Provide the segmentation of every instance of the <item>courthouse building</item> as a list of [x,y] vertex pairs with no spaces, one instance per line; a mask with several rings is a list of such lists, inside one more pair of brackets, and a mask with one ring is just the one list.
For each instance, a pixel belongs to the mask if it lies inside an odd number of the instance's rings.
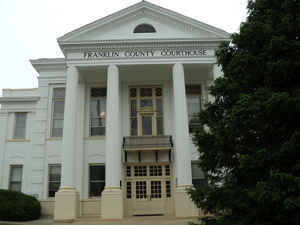
[[110,219],[139,215],[163,215],[180,217],[197,216],[200,212],[189,198],[185,189],[192,187],[202,188],[207,183],[201,169],[197,167],[198,153],[192,141],[191,133],[198,124],[195,115],[211,97],[207,88],[215,78],[221,75],[221,70],[216,64],[215,50],[221,41],[229,40],[229,34],[222,30],[145,1],[143,1],[72,31],[59,38],[58,43],[64,54],[64,58],[46,58],[31,60],[32,65],[38,73],[38,88],[30,89],[4,89],[0,102],[0,188],[20,191],[37,197],[41,201],[43,214],[53,215],[55,220],[70,221],[83,216],[97,216]]

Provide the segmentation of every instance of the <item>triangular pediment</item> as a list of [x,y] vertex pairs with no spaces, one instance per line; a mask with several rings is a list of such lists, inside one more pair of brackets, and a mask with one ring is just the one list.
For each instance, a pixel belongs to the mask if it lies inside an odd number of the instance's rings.
[[[143,1],[117,12],[111,15],[98,20],[66,34],[58,39],[60,44],[94,42],[109,40],[130,40],[153,39],[228,39],[230,34],[222,30],[195,20],[172,11],[145,1]],[[150,24],[155,28],[156,32],[150,33],[135,33],[133,32],[136,26],[141,24]]]

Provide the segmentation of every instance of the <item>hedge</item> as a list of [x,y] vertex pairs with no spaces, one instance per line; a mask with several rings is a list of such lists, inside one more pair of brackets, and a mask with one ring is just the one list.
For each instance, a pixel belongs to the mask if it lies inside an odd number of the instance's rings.
[[38,219],[40,217],[41,209],[40,203],[36,198],[29,195],[24,194],[20,192],[8,190],[1,190],[0,188],[0,220],[9,221],[26,221]]

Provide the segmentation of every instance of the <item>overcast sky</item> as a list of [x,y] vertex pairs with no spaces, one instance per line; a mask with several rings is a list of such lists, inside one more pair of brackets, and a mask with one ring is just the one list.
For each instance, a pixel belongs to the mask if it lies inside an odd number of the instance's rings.
[[[30,88],[37,87],[37,73],[30,64],[29,59],[45,58],[64,57],[57,43],[57,38],[77,28],[139,2],[138,0],[0,0],[0,27],[1,31],[0,36],[0,97],[4,88]],[[222,29],[228,32],[238,32],[240,23],[245,20],[247,13],[247,0],[186,0],[182,1],[178,0],[149,0],[149,2],[156,4],[203,22]]]

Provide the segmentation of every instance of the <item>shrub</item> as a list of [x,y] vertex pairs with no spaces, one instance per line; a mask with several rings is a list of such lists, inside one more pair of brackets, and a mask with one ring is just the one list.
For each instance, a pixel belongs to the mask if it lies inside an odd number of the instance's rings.
[[0,190],[0,220],[9,221],[25,221],[37,219],[40,217],[41,208],[40,203],[36,198],[19,192],[8,190]]

